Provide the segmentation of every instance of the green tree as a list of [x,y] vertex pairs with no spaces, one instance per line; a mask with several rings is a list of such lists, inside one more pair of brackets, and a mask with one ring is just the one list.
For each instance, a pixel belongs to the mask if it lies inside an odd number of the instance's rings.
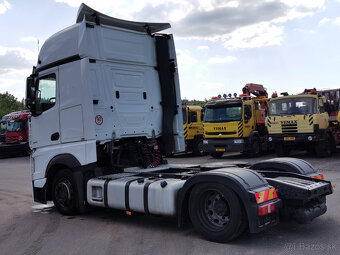
[[0,119],[5,115],[12,112],[17,111],[23,110],[24,109],[23,100],[21,102],[17,100],[17,98],[7,92],[5,93],[0,93]]

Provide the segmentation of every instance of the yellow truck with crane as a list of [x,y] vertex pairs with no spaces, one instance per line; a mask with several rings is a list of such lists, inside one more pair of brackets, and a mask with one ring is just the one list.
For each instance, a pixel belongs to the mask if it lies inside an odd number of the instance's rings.
[[185,148],[186,152],[193,152],[194,155],[204,155],[203,146],[203,110],[201,106],[191,105],[182,105],[183,124],[185,141]]
[[248,83],[242,90],[243,93],[238,98],[235,92],[234,97],[229,93],[229,98],[225,95],[213,98],[205,105],[204,130],[204,151],[208,153],[214,158],[218,158],[222,156],[224,152],[239,152],[246,153],[250,156],[258,156],[263,149],[268,149],[268,144],[266,137],[265,120],[268,100],[268,95],[265,88],[261,84]]
[[[337,113],[339,108],[339,97],[335,101],[327,100],[323,91],[318,91],[315,89],[306,89],[303,93],[296,95],[288,95],[288,93],[280,93],[284,96],[277,97],[275,93],[270,100],[268,111],[268,115],[266,119],[266,127],[268,131],[268,140],[274,144],[275,149],[277,156],[288,156],[292,149],[305,150],[313,152],[320,157],[330,156],[339,142],[339,118]],[[335,121],[329,118],[336,113]]]

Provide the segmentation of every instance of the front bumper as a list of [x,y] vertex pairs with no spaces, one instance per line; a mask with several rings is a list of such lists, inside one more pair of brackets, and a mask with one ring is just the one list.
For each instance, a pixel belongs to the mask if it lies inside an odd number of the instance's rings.
[[234,138],[236,139],[230,138],[228,139],[206,139],[203,141],[203,145],[204,151],[208,153],[219,152],[241,152],[245,151],[246,143],[247,143],[246,139],[242,139]]
[[305,143],[311,144],[312,143],[318,142],[324,140],[319,134],[307,133],[305,134],[269,134],[268,137],[268,141],[275,143],[286,143],[290,144]]

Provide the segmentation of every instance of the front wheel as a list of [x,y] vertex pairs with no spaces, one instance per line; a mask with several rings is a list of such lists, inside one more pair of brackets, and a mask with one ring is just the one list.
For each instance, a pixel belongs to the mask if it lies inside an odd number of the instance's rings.
[[212,183],[208,183],[195,186],[190,195],[189,202],[189,212],[191,220],[196,230],[204,236],[208,240],[216,242],[227,242],[237,237],[241,233],[244,228],[242,224],[242,208],[239,200],[234,192],[222,184]]
[[53,201],[57,209],[61,214],[68,215],[73,215],[77,213],[77,201],[78,201],[76,189],[76,185],[71,171],[66,169],[61,170],[55,175],[53,183],[52,188]]
[[261,146],[261,142],[259,138],[257,137],[253,137],[251,144],[250,149],[247,154],[248,154],[249,157],[256,157],[260,156],[262,151]]
[[327,135],[327,140],[318,142],[315,145],[315,151],[317,156],[320,157],[327,157],[331,156],[334,149],[333,150],[334,146],[333,140],[330,134]]
[[196,141],[195,141],[193,150],[193,154],[197,156],[201,156],[204,155],[203,140],[204,139],[200,139]]
[[285,157],[289,156],[290,152],[290,148],[286,146],[282,143],[278,144],[276,144],[275,147],[275,151],[278,157]]

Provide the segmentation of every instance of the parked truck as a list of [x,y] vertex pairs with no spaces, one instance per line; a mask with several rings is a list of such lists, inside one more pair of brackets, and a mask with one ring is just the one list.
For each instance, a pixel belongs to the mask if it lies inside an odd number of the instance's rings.
[[30,115],[30,111],[24,110],[23,111],[13,112],[4,116],[1,121],[1,125],[2,131],[1,138],[3,142],[0,145],[0,157],[18,155],[27,155],[30,151],[29,147],[28,136],[29,131],[28,130],[28,119]]
[[278,156],[288,156],[292,149],[303,150],[307,150],[310,152],[315,152],[317,156],[323,157],[331,155],[339,141],[339,118],[337,114],[336,101],[326,100],[326,97],[322,95],[322,91],[318,93],[316,89],[306,89],[302,94],[294,95],[289,95],[286,93],[279,97],[276,95],[270,99],[268,115],[266,119],[266,125],[269,137],[267,138],[275,145],[275,150]]
[[[76,23],[47,39],[40,51],[37,65],[27,80],[27,107],[33,112],[30,121],[31,170],[34,201],[44,203],[52,200],[60,213],[68,215],[86,212],[88,206],[125,210],[129,215],[134,212],[176,217],[179,226],[190,219],[197,231],[210,241],[223,242],[236,238],[247,229],[252,233],[258,233],[279,223],[281,213],[285,212],[290,217],[302,222],[318,217],[326,212],[326,195],[333,193],[330,182],[319,178],[319,174],[306,161],[295,159],[276,159],[260,162],[252,166],[220,163],[204,164],[169,165],[159,158],[159,153],[166,155],[185,150],[178,71],[173,36],[159,32],[171,26],[166,23],[149,23],[120,20],[102,14],[82,4],[79,10]],[[130,155],[129,167],[122,167],[116,160],[124,154]]]
[[268,99],[267,92],[263,86],[259,84],[249,83],[242,90],[243,94],[238,97],[236,93],[233,97],[224,96],[224,98],[220,97],[215,97],[205,105],[204,132],[204,151],[208,153],[214,158],[218,158],[222,156],[224,152],[239,152],[246,153],[250,156],[256,156],[260,155],[261,151],[270,149],[266,139],[265,121]]
[[193,105],[183,105],[182,107],[184,135],[185,139],[185,148],[186,152],[191,152],[195,155],[204,155],[203,146],[203,111],[202,107]]

